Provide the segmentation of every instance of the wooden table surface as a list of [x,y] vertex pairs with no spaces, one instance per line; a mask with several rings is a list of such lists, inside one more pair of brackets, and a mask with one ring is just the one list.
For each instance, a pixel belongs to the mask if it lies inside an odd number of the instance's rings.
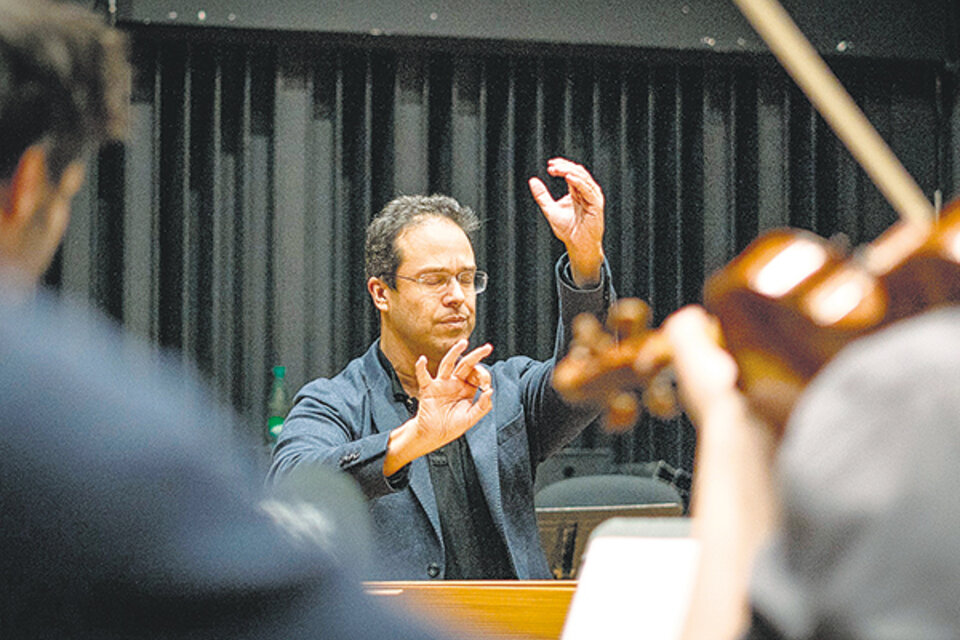
[[571,580],[514,581],[435,581],[366,582],[364,587],[367,593],[381,599],[390,606],[398,608],[454,637],[463,636],[493,640],[523,638],[534,640],[558,640],[577,583]]

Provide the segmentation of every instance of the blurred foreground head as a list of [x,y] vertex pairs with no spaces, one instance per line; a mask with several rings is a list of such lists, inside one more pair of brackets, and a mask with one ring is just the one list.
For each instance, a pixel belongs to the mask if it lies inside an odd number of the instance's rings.
[[0,272],[0,277],[29,284],[38,279],[49,264],[62,237],[69,216],[70,200],[83,183],[84,159],[106,142],[123,137],[129,100],[130,73],[123,34],[105,25],[99,17],[72,4],[38,0],[0,0]]

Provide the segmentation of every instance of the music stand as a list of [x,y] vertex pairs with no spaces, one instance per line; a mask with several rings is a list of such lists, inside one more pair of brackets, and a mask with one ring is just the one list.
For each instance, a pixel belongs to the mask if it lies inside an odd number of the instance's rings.
[[559,507],[537,507],[536,512],[541,540],[552,573],[556,579],[575,579],[590,533],[601,523],[612,518],[653,517],[678,517],[683,515],[683,504],[670,502],[645,504],[589,506]]

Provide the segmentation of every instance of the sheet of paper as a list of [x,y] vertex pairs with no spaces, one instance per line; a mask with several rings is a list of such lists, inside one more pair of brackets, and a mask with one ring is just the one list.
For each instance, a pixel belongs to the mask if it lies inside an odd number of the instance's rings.
[[591,540],[561,638],[565,640],[675,640],[679,638],[688,607],[699,554],[699,542],[689,537],[664,538],[635,536],[601,536]]

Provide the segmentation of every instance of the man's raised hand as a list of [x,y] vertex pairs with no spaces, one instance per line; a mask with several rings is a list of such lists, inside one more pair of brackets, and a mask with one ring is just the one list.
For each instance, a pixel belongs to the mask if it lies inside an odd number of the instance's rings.
[[549,223],[555,236],[565,244],[570,258],[572,274],[578,286],[594,285],[600,280],[600,271],[604,256],[602,243],[604,230],[604,196],[602,190],[589,171],[582,166],[563,158],[554,158],[548,161],[547,171],[549,175],[564,178],[569,192],[556,201],[539,178],[533,176],[528,182],[532,195]]

